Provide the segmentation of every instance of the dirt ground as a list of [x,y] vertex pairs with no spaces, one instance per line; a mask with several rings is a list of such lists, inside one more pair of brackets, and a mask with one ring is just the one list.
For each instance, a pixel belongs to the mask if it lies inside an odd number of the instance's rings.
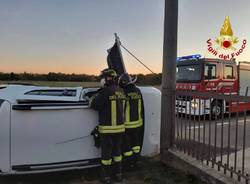
[[[168,167],[161,163],[158,158],[142,158],[138,166],[138,170],[131,172],[125,173],[123,182],[120,184],[199,184],[200,182],[195,178],[191,176],[187,176],[184,174],[178,171]],[[56,173],[44,174],[29,175],[17,176],[8,176],[0,177],[0,184],[102,184],[98,181],[99,179],[99,172],[100,168],[92,168],[94,169],[89,169],[78,171],[72,171]]]

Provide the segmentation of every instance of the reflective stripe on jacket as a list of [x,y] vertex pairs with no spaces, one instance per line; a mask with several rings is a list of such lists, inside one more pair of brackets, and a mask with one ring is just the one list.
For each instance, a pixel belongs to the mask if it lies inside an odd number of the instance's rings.
[[136,86],[131,84],[125,87],[124,90],[127,97],[125,113],[125,128],[137,128],[142,126],[143,124],[143,109],[142,96],[140,91]]
[[91,98],[90,103],[90,107],[98,111],[99,117],[99,125],[98,129],[100,133],[120,133],[125,131],[124,120],[124,103],[126,99],[126,97],[122,89],[115,85],[110,85],[99,90],[99,91],[96,95]]

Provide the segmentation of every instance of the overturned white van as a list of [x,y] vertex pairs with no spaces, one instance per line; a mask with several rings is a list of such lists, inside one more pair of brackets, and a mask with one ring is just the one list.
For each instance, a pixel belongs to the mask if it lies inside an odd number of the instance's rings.
[[[89,97],[97,91],[97,88],[84,88],[80,87],[74,88],[55,88],[34,86],[16,85],[1,85],[0,90],[0,174],[18,174],[48,172],[93,167],[99,165],[100,150],[94,146],[94,139],[90,134],[94,128],[98,125],[98,118],[97,113],[88,107],[88,103]],[[160,110],[161,92],[155,88],[151,87],[141,87],[144,103],[145,122],[142,155],[147,156],[152,156],[159,153],[160,145]]]

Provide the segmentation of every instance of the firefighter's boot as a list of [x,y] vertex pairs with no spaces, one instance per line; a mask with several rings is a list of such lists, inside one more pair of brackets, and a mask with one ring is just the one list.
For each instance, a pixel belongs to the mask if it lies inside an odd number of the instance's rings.
[[140,154],[138,153],[134,153],[132,157],[131,165],[130,166],[132,170],[137,168],[138,166],[138,161],[140,157]]
[[104,184],[111,184],[110,170],[110,166],[109,165],[107,166],[102,166],[101,171],[101,182]]
[[130,172],[134,166],[134,161],[133,156],[128,156],[127,158],[126,156],[123,162],[123,170],[127,172]]

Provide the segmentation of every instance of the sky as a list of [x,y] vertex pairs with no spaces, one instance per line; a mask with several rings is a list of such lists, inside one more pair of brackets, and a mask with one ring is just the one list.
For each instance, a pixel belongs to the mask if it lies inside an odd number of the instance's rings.
[[[114,32],[118,33],[122,43],[126,47],[131,51],[150,68],[157,73],[162,72],[163,38],[164,10],[164,0],[70,0],[0,0],[0,72],[21,72],[44,73],[52,72],[75,73],[99,74],[102,69],[107,67],[106,59],[107,55],[106,50],[111,47],[114,42]],[[205,57],[214,57],[207,50],[207,44],[206,42],[209,38],[214,39],[218,36],[226,15],[230,17],[231,22],[234,35],[238,37],[240,42],[234,47],[240,48],[242,39],[250,40],[250,27],[248,18],[250,17],[250,0],[179,0],[178,46],[178,56],[194,54],[200,54]],[[122,51],[126,67],[129,73],[151,73],[138,63],[123,50]],[[247,46],[237,60],[241,60],[250,61],[250,50],[247,42]]]

